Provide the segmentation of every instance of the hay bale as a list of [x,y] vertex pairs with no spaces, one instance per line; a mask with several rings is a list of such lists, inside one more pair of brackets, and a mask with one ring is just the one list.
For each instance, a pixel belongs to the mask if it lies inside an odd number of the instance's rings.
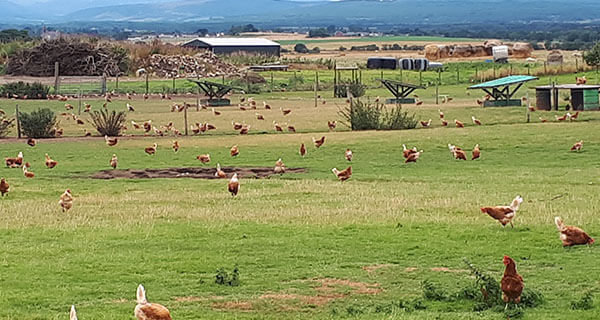
[[526,58],[530,57],[532,52],[533,52],[533,48],[531,44],[522,42],[517,42],[519,43],[514,43],[512,47],[512,55],[517,58]]
[[557,50],[553,50],[547,57],[547,63],[550,64],[562,64],[564,60],[564,58],[561,52]]
[[471,45],[455,45],[451,51],[451,56],[454,57],[471,57],[473,53],[473,49]]
[[429,45],[425,45],[425,57],[430,60],[437,60],[450,57],[450,47],[445,45],[438,45],[433,44]]
[[475,45],[477,46],[472,46],[472,56],[477,57],[482,57],[487,56],[489,55],[484,45]]

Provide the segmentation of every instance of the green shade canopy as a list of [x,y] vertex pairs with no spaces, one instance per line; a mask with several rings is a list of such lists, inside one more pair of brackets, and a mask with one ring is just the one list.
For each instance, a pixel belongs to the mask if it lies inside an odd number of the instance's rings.
[[506,86],[514,84],[521,84],[530,81],[539,79],[537,77],[522,75],[516,75],[514,76],[510,76],[490,81],[472,86],[467,89],[485,89],[494,88],[502,86]]

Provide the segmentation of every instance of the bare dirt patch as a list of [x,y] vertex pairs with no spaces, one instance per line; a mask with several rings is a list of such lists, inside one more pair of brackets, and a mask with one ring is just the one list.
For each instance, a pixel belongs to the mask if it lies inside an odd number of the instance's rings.
[[212,304],[212,308],[216,310],[225,310],[225,311],[229,310],[242,311],[251,311],[253,310],[253,306],[250,302],[242,301],[230,301],[226,302],[220,302],[218,303],[216,302]]
[[352,295],[374,295],[383,291],[378,283],[368,283],[353,281],[345,279],[327,278],[318,278],[320,279],[300,280],[302,282],[309,282],[317,284],[313,289],[317,295],[305,295],[281,292],[277,293],[272,292],[268,292],[260,296],[258,300],[267,300],[273,303],[280,305],[281,310],[297,310],[299,306],[311,306],[322,307],[334,301],[346,298]]
[[371,273],[381,269],[393,267],[395,265],[393,264],[377,264],[373,265],[363,266],[362,269],[368,273]]
[[[98,179],[144,179],[167,178],[183,178],[206,179],[220,179],[215,176],[216,169],[212,167],[195,167],[193,168],[178,168],[156,169],[137,169],[115,170],[103,170],[91,176],[91,178]],[[240,178],[253,178],[257,179],[270,177],[275,174],[272,167],[243,168],[231,167],[223,167],[222,170],[229,176],[236,172]],[[301,168],[286,168],[286,173],[305,173],[307,169]]]
[[436,268],[432,268],[429,270],[436,272],[441,272],[458,273],[469,272],[468,270],[460,269],[452,269],[444,267],[434,267]]
[[206,301],[207,299],[202,297],[188,296],[186,297],[175,297],[175,301],[180,302],[195,302]]
[[347,287],[351,288],[353,294],[379,294],[382,290],[379,284],[375,283],[371,284],[362,282],[357,282],[345,279],[325,278],[320,279],[314,279],[313,281],[320,283],[321,287],[316,287],[315,290],[320,291],[328,292],[336,290],[336,288],[340,288]]

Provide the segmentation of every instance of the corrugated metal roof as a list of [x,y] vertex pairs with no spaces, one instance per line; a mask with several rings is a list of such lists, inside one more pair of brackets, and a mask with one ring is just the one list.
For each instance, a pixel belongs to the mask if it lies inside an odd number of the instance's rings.
[[471,86],[469,89],[484,89],[497,87],[526,82],[539,79],[537,77],[521,75],[516,75],[514,76],[510,76],[483,83]]
[[280,44],[270,40],[262,38],[222,38],[197,38],[193,40],[186,42],[184,45],[188,44],[195,41],[200,41],[210,46],[272,46],[280,46]]

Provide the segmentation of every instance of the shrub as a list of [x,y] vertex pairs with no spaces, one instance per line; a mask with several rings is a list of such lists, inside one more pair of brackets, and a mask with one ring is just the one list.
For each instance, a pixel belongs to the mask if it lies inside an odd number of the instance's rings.
[[481,311],[491,309],[495,311],[502,312],[509,318],[518,318],[524,315],[524,308],[533,308],[541,305],[544,301],[544,297],[540,292],[527,288],[525,288],[521,295],[521,300],[516,309],[505,309],[505,304],[502,299],[502,293],[499,281],[490,276],[483,273],[466,259],[463,260],[476,278],[476,282],[475,286],[481,294],[478,294],[476,290],[467,289],[463,290],[463,297],[473,300],[480,300],[474,307],[474,311]]
[[413,115],[409,115],[408,112],[402,110],[401,106],[396,106],[389,109],[384,106],[386,105],[378,104],[373,105],[364,103],[356,98],[350,105],[342,109],[339,113],[344,120],[345,124],[353,130],[395,130],[412,129],[416,127],[417,121]]
[[30,138],[49,138],[54,137],[54,128],[56,124],[56,116],[54,112],[47,108],[39,109],[28,114],[23,112],[19,112],[19,120],[22,134]]
[[98,132],[102,135],[115,136],[119,136],[124,125],[126,121],[126,113],[123,111],[117,112],[114,110],[111,112],[104,108],[100,111],[93,111],[90,115],[92,123]]
[[49,87],[37,82],[33,83],[27,83],[20,81],[3,85],[0,89],[0,94],[7,97],[11,98],[17,96],[21,98],[34,99],[46,99],[49,91]]
[[228,272],[224,269],[226,268],[219,268],[217,271],[215,278],[215,283],[220,285],[233,286],[238,286],[240,285],[239,274],[239,270],[237,266],[235,266],[230,275]]
[[0,138],[3,138],[7,136],[10,131],[11,128],[14,127],[14,119],[10,119],[0,118]]
[[423,291],[423,295],[425,299],[437,301],[443,301],[447,300],[449,296],[447,293],[440,289],[433,283],[428,280],[424,280],[421,284]]

